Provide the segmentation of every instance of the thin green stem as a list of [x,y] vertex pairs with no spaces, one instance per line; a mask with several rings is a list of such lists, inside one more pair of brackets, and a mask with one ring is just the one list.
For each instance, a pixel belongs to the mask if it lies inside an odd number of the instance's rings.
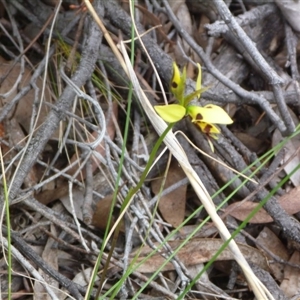
[[189,292],[192,287],[201,277],[204,273],[209,268],[222,252],[227,247],[231,240],[233,240],[248,223],[251,219],[266,203],[276,192],[284,183],[286,183],[293,174],[300,169],[300,165],[297,165],[293,170],[293,171],[283,178],[270,192],[249,214],[244,220],[237,228],[232,234],[230,238],[226,241],[224,243],[220,248],[210,260],[204,267],[201,271],[190,283],[178,298],[178,300],[181,299],[185,299],[186,294]]
[[12,284],[12,266],[11,245],[11,236],[10,217],[9,202],[9,198],[7,185],[5,173],[3,158],[1,148],[0,149],[0,154],[1,166],[3,177],[3,184],[4,198],[5,202],[4,202],[6,214],[7,235],[8,249],[8,256],[7,254],[8,260],[8,299],[12,299],[12,292],[11,288]]
[[[151,152],[149,159],[145,168],[140,177],[138,184],[134,187],[130,189],[125,199],[124,200],[120,211],[122,212],[128,205],[131,200],[134,196],[139,190],[142,186],[156,158],[157,150],[158,152],[159,148],[163,142],[165,137],[172,128],[174,125],[174,123],[170,123],[163,133],[156,142]],[[126,279],[127,276],[123,276],[115,288],[115,289],[110,297],[110,299],[116,299],[114,298],[119,291],[123,283]],[[98,299],[105,299],[105,298],[111,291],[110,289],[107,293],[100,298]],[[130,271],[129,271],[128,275],[132,272]]]
[[[113,195],[112,203],[107,224],[111,224],[113,212],[114,207],[117,200],[117,196],[119,189],[123,165],[125,157],[126,147],[128,136],[130,122],[131,108],[132,104],[133,88],[131,81],[129,84],[129,88],[127,100],[127,106],[125,126],[124,131],[122,149],[116,182]],[[134,39],[135,34],[134,30],[134,26],[132,26],[131,31],[131,64],[134,65],[135,44]],[[95,269],[98,271],[102,257],[104,252],[105,244],[107,243],[103,243],[101,247],[100,253],[97,259]],[[120,225],[118,225],[114,234],[113,241],[116,241],[118,233],[120,229]],[[102,278],[96,297],[97,298],[102,287],[102,283],[105,276],[104,272],[101,277]],[[108,225],[105,231],[103,240],[106,241],[110,228]],[[94,272],[92,280],[95,282],[97,272]],[[113,249],[111,249],[110,254],[112,254]],[[107,261],[107,267],[109,262],[109,258]],[[103,269],[106,270],[106,265]],[[121,210],[122,213],[122,207]]]
[[[253,177],[266,162],[271,159],[275,152],[279,150],[279,148],[283,147],[286,142],[291,138],[295,136],[300,133],[295,132],[293,135],[287,138],[278,145],[269,151],[261,157],[261,159],[267,157],[266,161],[249,176]],[[184,242],[170,255],[169,259],[172,259],[188,242],[204,225],[205,223],[209,221],[210,217],[208,216],[191,234],[190,233]],[[171,238],[186,224],[202,209],[202,205],[193,213],[174,231],[169,235],[165,238],[165,243]],[[138,295],[144,290],[151,281],[155,279],[158,274],[169,261],[170,260],[166,260],[164,264],[159,268],[139,290],[135,295],[133,299],[137,299]],[[217,210],[223,207],[224,203],[225,203],[234,195],[237,190],[247,182],[246,179],[240,186],[236,188],[237,189],[223,201],[217,208]],[[149,258],[157,252],[157,250],[154,250],[138,264],[134,268],[132,271],[136,270],[142,264]],[[220,253],[225,249],[230,240],[225,243],[225,245],[220,249]],[[183,293],[186,291],[184,295],[188,292],[191,287],[190,284]],[[248,215],[250,220],[255,213],[256,213],[256,209],[252,214]],[[200,274],[197,278],[199,279],[203,273],[207,269],[205,268]],[[160,250],[164,243],[157,248]],[[244,171],[248,170],[252,166],[250,166]],[[128,276],[130,275],[130,271],[127,272]],[[252,165],[256,165],[255,161]],[[249,221],[245,220],[245,224]],[[218,253],[217,252],[216,257],[220,254]],[[233,181],[236,179],[234,178],[231,180]],[[210,266],[208,264],[207,268]],[[239,177],[238,175],[235,177]]]

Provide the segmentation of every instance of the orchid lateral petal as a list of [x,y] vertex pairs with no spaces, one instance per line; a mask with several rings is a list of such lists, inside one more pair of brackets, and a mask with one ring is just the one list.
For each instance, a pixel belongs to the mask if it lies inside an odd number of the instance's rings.
[[185,93],[186,81],[186,66],[184,66],[181,78],[181,82],[183,86],[182,91],[182,93],[178,96],[181,98],[177,99],[181,105],[184,105],[184,97]]
[[220,129],[213,124],[210,123],[202,122],[199,121],[194,123],[198,126],[199,126],[202,132],[211,136],[211,135],[218,134],[220,133]]
[[218,139],[218,135],[220,132],[219,128],[212,124],[210,124],[203,122],[198,121],[198,122],[193,123],[196,124],[206,136],[207,138],[207,140],[212,151],[213,152],[214,152],[214,148],[213,144],[211,140],[211,138]]
[[187,109],[187,113],[191,116],[192,120],[192,122],[197,122],[199,121],[211,124],[213,123],[218,124],[229,124],[233,123],[233,121],[227,113],[220,107],[216,105],[210,104],[209,104],[204,107],[196,106],[188,106]]
[[209,89],[211,87],[206,87],[202,88],[193,92],[185,97],[184,100],[184,105],[186,106],[188,105],[190,101],[192,101],[195,97],[200,98],[201,94],[205,91]]
[[184,70],[182,76],[177,65],[174,61],[173,63],[173,74],[171,82],[171,88],[170,86],[171,91],[180,104],[182,104],[183,99],[185,90],[185,82],[184,73],[186,78],[186,71]]
[[171,105],[154,106],[155,111],[156,111],[163,120],[169,123],[173,123],[178,121],[182,119],[185,115],[186,113],[186,109],[182,106],[178,104],[169,104]]

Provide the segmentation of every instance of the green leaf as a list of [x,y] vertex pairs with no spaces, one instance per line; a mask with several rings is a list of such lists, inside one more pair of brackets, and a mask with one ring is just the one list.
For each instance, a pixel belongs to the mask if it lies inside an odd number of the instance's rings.
[[167,122],[172,123],[176,122],[180,120],[184,117],[186,113],[186,109],[182,106],[178,104],[172,104],[170,105],[154,106],[154,108],[161,118]]

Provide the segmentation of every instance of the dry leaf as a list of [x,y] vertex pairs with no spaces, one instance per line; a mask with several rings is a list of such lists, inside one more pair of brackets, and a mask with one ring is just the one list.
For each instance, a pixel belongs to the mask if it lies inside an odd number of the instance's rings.
[[5,127],[3,123],[0,123],[0,137],[3,138],[4,138],[6,130],[5,131]]
[[265,140],[259,139],[250,135],[251,134],[240,132],[236,132],[235,135],[249,150],[256,153],[261,152],[264,147],[262,146],[266,146]]
[[[199,15],[205,14],[212,22],[218,19],[217,14],[218,16],[214,3],[211,1],[201,1],[189,0],[185,0],[186,4],[188,7],[189,11],[190,11]],[[175,2],[177,1],[172,1]]]
[[[284,269],[284,278],[280,286],[286,297],[290,298],[298,294],[299,296],[300,284],[300,280],[299,282],[300,274],[300,269],[296,268],[286,265]],[[289,263],[299,265],[300,263],[300,253],[297,251],[295,251],[289,261]],[[299,297],[296,298],[299,299]]]
[[[280,197],[278,201],[280,206],[290,215],[297,214],[300,210],[300,187],[296,187],[286,194]],[[253,202],[247,202],[239,203],[241,202],[236,202],[226,207],[225,212],[229,214],[238,220],[243,221],[258,204]],[[273,222],[272,217],[262,208],[250,219],[249,223],[268,223]]]
[[[197,239],[197,238],[189,241],[177,254],[178,259],[187,267],[209,261],[225,242],[220,239]],[[266,258],[259,250],[244,244],[237,243],[242,253],[246,259],[266,270],[269,270]],[[143,273],[152,273],[158,270],[166,260],[158,253],[156,253],[149,258],[141,265],[136,270]],[[135,265],[137,265],[154,250],[148,246],[145,246],[141,251],[138,258],[135,261]],[[218,256],[217,261],[226,260],[232,260],[234,259],[231,251],[227,248]],[[184,241],[180,240],[176,240],[168,243],[173,250],[179,247]],[[174,270],[174,267],[172,263],[168,262],[162,270],[167,271]],[[131,258],[134,259],[135,254],[139,253],[140,249],[130,255]],[[154,244],[158,247],[160,244]],[[164,249],[160,250],[165,253]]]
[[[215,226],[214,226],[209,222],[205,224],[200,230],[198,229],[196,234],[194,234],[194,238],[205,238],[213,236],[217,234],[217,230]],[[196,230],[197,227],[199,227],[199,224],[194,224],[196,225],[187,225],[181,228],[180,231],[176,232],[175,235],[172,236],[172,240],[180,239],[184,239],[189,235]]]
[[[79,186],[74,186],[72,190],[72,198],[76,217],[83,222],[83,214],[85,202],[85,198],[84,191]],[[107,183],[106,179],[101,172],[94,175],[93,185],[93,189],[95,192],[102,193],[105,195],[112,193],[112,191],[110,187]],[[61,202],[67,211],[72,215],[74,214],[71,204],[68,186],[66,184],[66,188],[62,187],[62,189],[57,191],[61,194],[56,196],[56,199],[60,199]],[[101,204],[97,203],[103,201],[98,197],[94,195],[92,207],[95,212],[97,212],[98,208],[101,209]],[[110,206],[107,205],[105,212],[109,211]],[[54,195],[48,195],[46,194],[45,197],[49,196],[54,198]],[[47,201],[51,200],[48,197]],[[95,220],[92,222],[96,222]],[[107,170],[102,170],[105,171]],[[97,217],[92,217],[95,218]]]
[[[282,163],[285,163],[295,152],[299,147],[300,145],[300,139],[299,134],[292,139],[288,141],[287,142],[284,147],[285,152],[284,153],[284,157]],[[289,163],[285,165],[284,169],[286,173],[287,174],[288,174],[294,170],[300,163],[300,156],[299,151],[298,153]],[[274,132],[272,139],[272,146],[274,146],[281,142],[283,138],[280,132],[279,132],[277,128]],[[299,186],[300,184],[300,170],[298,170],[290,176],[290,179],[294,185],[295,186]]]
[[[230,205],[225,209],[225,213],[228,214],[241,221],[245,220],[247,216],[251,213],[253,209],[257,207],[257,203],[246,201],[248,202],[236,202]],[[273,222],[273,220],[271,216],[262,208],[249,220],[249,223],[268,223]]]
[[[89,267],[91,268],[84,269],[83,272],[81,269],[80,272],[73,278],[73,282],[83,287],[87,286],[89,281],[90,280],[93,273],[93,268]],[[99,277],[97,275],[95,281],[99,281]]]
[[[26,95],[22,97],[17,106],[14,113],[14,116],[18,123],[22,125],[26,132],[29,133],[31,119],[35,96],[35,92],[32,88]],[[20,65],[21,64],[17,63],[10,72],[7,76],[3,82],[0,87],[0,94],[5,94],[11,89],[18,77],[20,72]],[[10,70],[11,66],[14,62],[6,61],[4,58],[0,57],[0,77],[5,76],[8,71]],[[38,119],[37,126],[41,125],[44,121],[50,109],[47,105],[43,104]],[[21,82],[18,87],[20,88],[26,86],[29,82],[31,78],[31,71],[27,68],[25,68],[23,76]],[[46,86],[45,92],[45,96],[43,101],[51,102],[51,94],[48,88]],[[43,84],[41,79],[36,80],[36,84],[40,91],[41,91]],[[13,99],[16,94],[15,90],[9,97],[5,99],[5,102],[9,102]],[[58,129],[55,134],[56,139],[58,136]],[[9,131],[9,129],[6,130]]]
[[[25,147],[26,142],[26,138],[20,125],[16,120],[17,119],[13,118],[7,122],[9,126],[10,131],[10,135],[11,141],[13,145],[14,146],[18,145],[18,147]],[[28,173],[24,181],[24,186],[27,187],[31,187],[35,185],[38,181],[38,177],[39,178],[36,166],[33,166]],[[19,164],[19,160],[15,160],[15,165]]]
[[[161,214],[166,221],[175,227],[177,227],[181,224],[184,219],[185,214],[186,194],[187,185],[183,185],[164,196],[161,197],[159,201],[158,207]],[[186,177],[180,166],[179,166],[177,162],[173,162],[170,167],[167,176],[164,188],[166,189]],[[162,182],[161,178],[156,180],[152,181],[152,190],[156,195],[159,193],[161,186]]]
[[[256,240],[259,244],[257,244],[257,247],[260,248],[259,243],[260,244],[277,256],[286,261],[288,260],[289,256],[288,252],[286,248],[282,243],[278,237],[269,229],[269,228],[265,227],[264,228],[260,233],[256,239]],[[270,264],[270,268],[272,271],[272,273],[279,282],[281,282],[283,278],[283,274],[284,266],[283,264],[274,262]],[[273,256],[272,258],[266,251],[265,253],[263,249],[260,250],[271,260],[273,260]]]
[[159,43],[160,43],[165,40],[167,42],[173,43],[172,42],[168,37],[162,28],[162,24],[158,17],[147,9],[148,8],[144,7],[141,5],[136,4],[135,7],[139,9],[143,18],[143,23],[145,27],[155,27],[156,25],[156,31],[157,29]]
[[[91,225],[92,225],[99,229],[104,231],[108,225],[108,221],[112,204],[113,196],[113,194],[111,194],[97,202],[94,212]],[[113,216],[111,221],[110,228],[111,228],[116,220],[116,219],[113,214]],[[121,226],[120,230],[124,232],[124,224],[122,219],[121,221]]]
[[296,31],[300,32],[299,16],[300,14],[300,3],[299,1],[291,0],[284,0],[286,1],[279,0],[275,0],[275,2],[282,12],[286,19],[289,23],[292,28]]
[[[175,14],[180,21],[182,27],[188,34],[192,35],[193,31],[191,16],[186,4],[185,5],[185,1],[182,1],[181,5],[177,8],[174,7],[176,10]],[[178,1],[171,1],[173,2],[177,4],[178,4]],[[190,48],[187,46],[189,48],[185,49],[186,51]]]
[[[295,152],[300,146],[300,136],[296,134],[296,136],[289,140],[287,142],[284,147],[285,152],[284,153],[284,157],[282,161],[282,163],[286,162]],[[296,168],[300,163],[300,153],[298,152],[296,156],[284,167],[285,172],[288,174]],[[272,140],[272,147],[274,147],[280,143],[284,138],[277,128],[273,133]],[[299,168],[296,172],[291,175],[290,179],[294,185],[295,186],[299,186],[300,184],[300,171]],[[288,109],[288,110],[292,118],[295,125],[297,126],[299,123],[298,119],[294,112],[289,108]],[[278,109],[275,109],[276,113],[279,114]]]
[[[115,127],[113,122],[113,118],[112,116],[109,120],[106,125],[107,134],[113,141],[115,134]],[[106,155],[105,154],[105,152],[104,141],[103,141],[93,150],[97,152],[102,156]],[[97,137],[98,134],[95,130],[93,133],[89,135],[86,141],[88,143],[92,143]],[[93,155],[92,164],[92,171],[94,172],[98,167],[99,163],[98,159],[94,156]],[[80,166],[80,161],[79,163],[74,165],[68,172],[69,175],[74,175]],[[118,103],[114,102],[113,105],[113,114],[115,119],[119,118],[118,117]],[[77,177],[78,180],[86,178],[85,177],[85,168],[83,168],[80,173]],[[71,164],[78,159],[78,153],[75,153],[72,157],[70,161],[70,165]]]
[[[69,188],[66,182],[62,183],[58,181],[60,186],[56,186],[54,190],[48,189],[43,191],[36,195],[36,198],[42,203],[47,205],[53,201],[60,198],[68,211],[71,212],[68,192]],[[78,203],[78,213],[77,217],[82,221],[82,207],[79,206],[82,205],[82,199],[85,199],[82,191],[75,188],[73,190],[73,196],[74,202]],[[113,139],[115,134],[115,127],[111,117],[107,125],[107,133],[110,138]],[[104,148],[104,144],[100,143],[94,150],[104,156],[105,154]],[[92,163],[92,171],[94,172],[98,166],[99,162],[93,156]],[[69,169],[68,174],[73,175],[78,169],[80,162],[79,164],[75,164],[73,168]],[[118,104],[114,102],[113,107],[113,113],[116,119],[117,118],[118,112]],[[87,140],[86,142],[90,143],[94,140],[98,133],[94,131]],[[84,179],[86,172],[84,167],[81,172],[77,177],[77,179]],[[70,163],[71,163],[78,159],[75,153],[71,158]]]
[[[169,3],[174,13],[179,20],[180,20],[181,26],[186,32],[192,36],[193,34],[193,29],[191,16],[186,4],[184,0],[179,0],[181,1],[169,1]],[[181,50],[182,47],[185,54],[189,53],[189,56],[191,51],[190,47],[186,41],[179,36],[177,36],[177,41],[181,46],[181,48],[177,45],[174,45],[174,47],[175,61],[179,64],[184,64],[186,63],[186,59],[183,54],[182,49]]]
[[[49,237],[46,244],[45,248],[43,252],[42,257],[45,263],[55,270],[58,271],[58,267],[57,252],[58,250],[55,246],[53,249],[53,244],[57,242],[53,239],[54,238]],[[47,294],[44,287],[43,286],[39,281],[35,281],[33,290],[34,292],[34,299],[46,300],[50,300],[51,299],[50,295]],[[50,276],[40,269],[39,271],[43,277],[44,277],[46,282],[52,287],[56,287],[56,289],[52,289],[58,297],[58,299],[64,299],[66,295],[61,292],[60,293],[58,282],[55,280]],[[56,230],[54,224],[50,225],[51,229],[51,233],[55,236],[57,236]]]

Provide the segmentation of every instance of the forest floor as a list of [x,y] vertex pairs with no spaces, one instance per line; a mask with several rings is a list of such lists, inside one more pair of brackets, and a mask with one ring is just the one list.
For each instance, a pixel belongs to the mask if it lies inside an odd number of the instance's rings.
[[299,64],[299,28],[290,11],[300,11],[300,4],[289,10],[272,2],[242,0],[174,1],[118,1],[94,0],[90,5],[88,1],[29,0],[0,2],[0,73],[1,202],[2,214],[1,299],[100,299],[298,299],[300,295],[300,160],[299,115],[300,111]]

